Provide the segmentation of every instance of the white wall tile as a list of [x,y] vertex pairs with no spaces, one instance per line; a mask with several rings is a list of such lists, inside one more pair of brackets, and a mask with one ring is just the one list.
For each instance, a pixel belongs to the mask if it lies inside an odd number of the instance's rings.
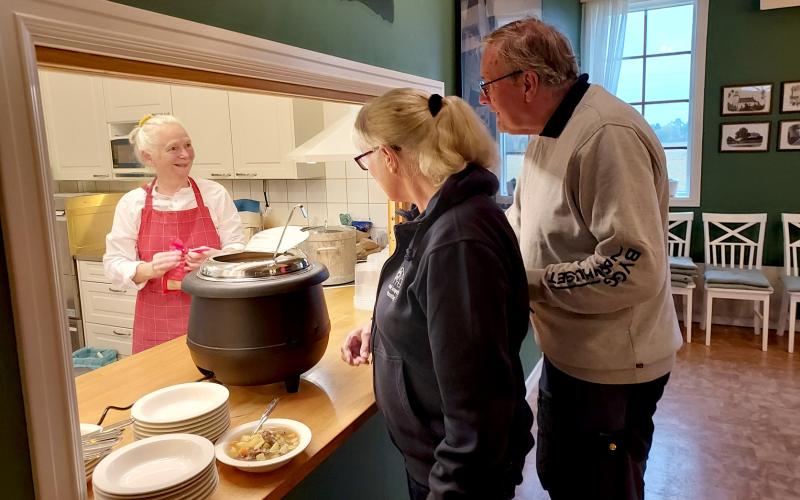
[[354,160],[348,160],[346,163],[346,174],[347,178],[365,179],[369,177],[368,171],[362,170]]
[[285,180],[268,180],[268,195],[270,204],[281,202],[287,202],[287,185]]
[[368,192],[368,179],[347,179],[347,199],[348,203],[366,203],[369,201]]
[[289,213],[289,204],[285,202],[276,202],[271,204],[266,216],[265,226],[274,227],[284,225]]
[[348,212],[348,207],[346,203],[327,203],[328,217],[328,225],[336,225],[340,224],[339,214]]
[[95,181],[77,181],[77,192],[96,192],[97,190],[96,186]]
[[306,181],[307,191],[307,201],[310,203],[327,203],[327,197],[326,180],[310,180]]
[[343,179],[326,179],[326,185],[327,203],[347,203],[347,181]]
[[97,191],[100,192],[110,192],[110,181],[96,181],[95,183]]
[[265,190],[265,180],[249,180],[250,186],[251,196],[255,199],[263,202],[263,193]]
[[333,161],[330,161],[325,163],[326,175],[326,179],[331,179],[346,178],[346,169],[345,162],[341,161],[337,162]]
[[388,209],[387,204],[383,203],[369,203],[369,216],[374,225],[378,227],[388,227]]
[[348,203],[347,206],[350,214],[353,220],[364,221],[369,220],[369,205],[366,203]]
[[287,201],[290,203],[303,203],[307,202],[306,181],[304,180],[287,180]]
[[308,224],[314,226],[323,225],[325,221],[328,217],[327,204],[325,203],[315,203],[311,202],[306,205],[308,209],[308,216],[309,214]]
[[145,184],[149,184],[151,182],[152,181],[149,179],[138,181],[109,181],[109,192],[127,192],[132,190]]
[[58,192],[63,193],[69,193],[78,192],[77,181],[58,181]]
[[368,181],[368,198],[369,203],[387,203],[388,199],[386,195],[380,186],[375,179],[370,178]]
[[232,199],[251,199],[250,180],[230,180],[232,187]]

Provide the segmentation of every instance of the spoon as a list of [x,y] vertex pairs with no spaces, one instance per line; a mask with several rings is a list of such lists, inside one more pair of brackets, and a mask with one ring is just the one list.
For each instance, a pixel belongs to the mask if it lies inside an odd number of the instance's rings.
[[280,397],[274,397],[270,402],[261,417],[255,429],[252,434],[258,434],[261,428],[277,405],[277,404],[280,399]]

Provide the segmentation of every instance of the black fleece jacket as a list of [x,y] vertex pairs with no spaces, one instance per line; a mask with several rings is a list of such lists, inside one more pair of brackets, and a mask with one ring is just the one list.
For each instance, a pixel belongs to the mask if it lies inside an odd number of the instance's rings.
[[393,441],[405,457],[408,472],[417,482],[430,485],[432,499],[512,498],[515,485],[520,483],[524,458],[533,445],[531,411],[525,399],[524,377],[519,356],[520,345],[528,329],[528,297],[526,277],[517,240],[506,218],[492,198],[498,185],[495,175],[483,168],[472,165],[448,178],[419,217],[395,227],[397,248],[382,270],[375,310],[373,333],[374,384],[377,402],[385,417]]

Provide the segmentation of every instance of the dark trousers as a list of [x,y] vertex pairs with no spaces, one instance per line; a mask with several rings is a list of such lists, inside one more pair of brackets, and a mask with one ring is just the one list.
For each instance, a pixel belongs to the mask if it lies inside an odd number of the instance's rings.
[[540,381],[538,407],[537,471],[542,485],[553,500],[572,499],[591,500],[644,499],[644,474],[654,429],[652,417],[670,374],[647,383],[623,385],[598,384],[576,379],[559,370],[545,357]]

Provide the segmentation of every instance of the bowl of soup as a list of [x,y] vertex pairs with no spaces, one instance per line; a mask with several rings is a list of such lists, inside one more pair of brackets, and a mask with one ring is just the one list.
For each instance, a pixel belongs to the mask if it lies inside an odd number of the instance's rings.
[[258,422],[254,421],[243,424],[230,429],[218,440],[215,449],[216,458],[221,462],[246,472],[267,472],[283,466],[305,450],[311,440],[311,431],[304,423],[289,419],[273,418],[266,421],[259,433],[253,433]]

